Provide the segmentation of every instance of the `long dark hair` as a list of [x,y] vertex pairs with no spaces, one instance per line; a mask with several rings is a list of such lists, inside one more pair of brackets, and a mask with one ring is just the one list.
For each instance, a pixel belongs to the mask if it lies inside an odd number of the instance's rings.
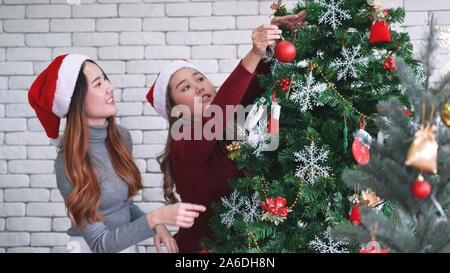
[[[167,204],[174,204],[180,201],[175,197],[174,190],[175,187],[172,173],[171,152],[171,144],[173,139],[171,133],[172,127],[175,122],[182,117],[172,117],[169,113],[168,116],[169,128],[164,151],[157,157],[157,161],[160,165],[161,172],[163,173],[163,185],[164,197]],[[170,113],[176,104],[172,96],[170,86],[168,86],[166,94],[166,104]],[[227,154],[226,146],[233,140],[226,140],[224,137],[223,140],[216,140],[223,153]],[[234,139],[237,139],[237,129],[238,128],[234,127]],[[235,115],[234,120],[236,126],[237,120]]]
[[[89,223],[96,221],[100,221],[105,218],[98,213],[97,209],[101,200],[101,189],[97,179],[95,171],[96,167],[88,152],[89,138],[89,132],[87,119],[84,110],[84,103],[87,92],[87,81],[83,72],[86,62],[96,63],[90,60],[86,60],[82,65],[78,76],[67,117],[66,128],[59,148],[64,151],[64,158],[65,172],[69,180],[74,187],[73,191],[68,196],[65,203],[71,219],[76,225],[78,229],[85,227],[82,218],[85,216]],[[105,142],[109,154],[114,168],[117,173],[129,186],[129,190],[128,201],[137,194],[138,190],[143,188],[139,170],[133,161],[131,156],[119,131],[115,122],[114,115],[108,118],[107,136]],[[105,78],[109,80],[104,73]]]

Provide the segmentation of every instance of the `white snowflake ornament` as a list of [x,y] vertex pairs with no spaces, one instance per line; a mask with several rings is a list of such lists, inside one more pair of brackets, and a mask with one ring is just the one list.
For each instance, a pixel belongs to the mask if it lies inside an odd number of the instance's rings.
[[227,212],[220,214],[221,219],[221,223],[225,224],[229,229],[234,223],[236,215],[238,215],[241,213],[240,208],[244,202],[243,198],[239,198],[239,194],[236,189],[233,192],[228,199],[223,197],[221,199],[223,205],[229,209]]
[[327,89],[327,85],[323,83],[317,83],[311,71],[306,78],[306,84],[296,79],[291,80],[291,89],[293,90],[290,96],[290,100],[294,101],[299,103],[301,112],[304,112],[308,110],[312,110],[313,106],[324,106],[318,99],[318,94],[326,90]]
[[294,152],[295,161],[301,163],[298,167],[295,175],[300,178],[305,176],[305,181],[311,184],[313,184],[317,181],[320,176],[328,177],[331,170],[331,168],[327,166],[320,165],[325,162],[327,159],[329,151],[322,148],[318,149],[313,141],[306,149],[300,152]]
[[352,18],[349,11],[345,10],[340,7],[343,1],[344,0],[314,0],[314,3],[319,5],[322,7],[326,8],[326,11],[321,14],[319,18],[319,24],[325,23],[331,26],[335,31],[341,24],[342,26],[342,21],[351,19]]
[[220,214],[221,223],[225,225],[229,228],[233,226],[237,216],[242,215],[246,224],[253,222],[260,219],[262,215],[261,204],[259,197],[259,193],[257,192],[254,193],[251,199],[245,196],[241,197],[239,196],[239,192],[235,189],[233,193],[227,198],[223,197],[221,199],[222,205],[228,209],[228,211],[224,213]]
[[251,199],[247,198],[246,198],[244,202],[245,208],[243,212],[244,220],[245,223],[255,222],[255,221],[260,219],[262,215],[261,204],[261,203],[258,192],[255,192],[252,197]]
[[321,253],[348,253],[348,251],[342,247],[348,245],[348,244],[347,240],[335,241],[331,233],[331,228],[329,225],[327,229],[323,234],[323,236],[325,240],[323,242],[321,239],[316,236],[314,240],[309,243],[309,246],[315,250]]
[[348,73],[352,78],[358,79],[358,75],[356,65],[360,65],[366,67],[368,66],[368,58],[360,56],[360,50],[361,48],[359,44],[355,47],[347,48],[343,46],[341,53],[344,59],[336,58],[330,65],[330,67],[335,67],[339,69],[337,80],[345,79],[346,81]]

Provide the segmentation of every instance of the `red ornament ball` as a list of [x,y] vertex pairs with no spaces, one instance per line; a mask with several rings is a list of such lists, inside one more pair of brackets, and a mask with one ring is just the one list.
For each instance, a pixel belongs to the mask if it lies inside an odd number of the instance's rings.
[[296,48],[294,44],[288,41],[280,41],[276,46],[274,52],[276,58],[281,62],[288,63],[286,62],[291,62],[296,56]]
[[414,197],[421,199],[428,197],[431,191],[431,187],[429,183],[425,180],[423,180],[423,178],[419,177],[418,180],[417,180],[412,184],[411,191]]

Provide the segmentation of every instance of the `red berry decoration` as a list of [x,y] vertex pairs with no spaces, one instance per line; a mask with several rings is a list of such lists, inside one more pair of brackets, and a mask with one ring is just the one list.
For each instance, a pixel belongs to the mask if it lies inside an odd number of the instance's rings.
[[280,41],[276,46],[274,52],[276,58],[281,62],[288,63],[286,62],[291,62],[296,56],[296,48],[294,44],[288,41]]
[[412,113],[409,109],[405,109],[407,110],[404,110],[404,112],[407,116],[411,116],[412,114]]
[[417,180],[412,184],[411,191],[414,197],[421,199],[427,198],[431,191],[431,187],[429,183],[425,180],[424,179],[422,175],[419,175]]
[[383,70],[384,69],[392,71],[396,69],[397,67],[394,63],[394,58],[391,56],[389,56],[386,60],[383,66]]
[[283,79],[282,79],[279,85],[282,89],[284,91],[288,91],[289,89],[290,82],[290,78],[285,78]]

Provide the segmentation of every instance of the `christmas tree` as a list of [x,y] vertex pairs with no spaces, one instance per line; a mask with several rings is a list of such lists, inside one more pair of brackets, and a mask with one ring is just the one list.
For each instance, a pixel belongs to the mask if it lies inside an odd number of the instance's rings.
[[[229,156],[250,175],[243,178],[230,180],[232,195],[224,198],[213,206],[216,216],[211,219],[210,224],[215,234],[215,240],[203,240],[204,250],[211,249],[220,252],[336,252],[357,251],[358,247],[335,239],[331,233],[331,227],[347,222],[352,205],[347,198],[352,192],[341,179],[342,172],[368,160],[371,135],[376,134],[377,102],[396,96],[407,107],[409,102],[404,94],[406,87],[399,80],[395,62],[400,56],[415,73],[421,72],[419,63],[412,58],[412,46],[407,33],[398,33],[389,29],[389,24],[402,22],[406,13],[401,8],[385,10],[378,6],[369,5],[367,0],[308,0],[299,2],[289,13],[284,6],[275,4],[275,17],[306,11],[308,24],[302,28],[291,31],[283,27],[283,40],[296,46],[296,56],[291,62],[281,62],[275,44],[262,59],[271,66],[271,74],[258,76],[259,83],[268,91],[254,102],[255,111],[267,106],[270,123],[264,115],[255,126],[247,126],[239,132],[247,137],[235,143]],[[279,129],[270,132],[279,136],[278,147],[273,152],[263,148],[268,139],[267,126],[279,122]],[[382,208],[387,215],[391,212],[390,206],[385,204]],[[352,135],[359,129],[364,129],[364,134]],[[251,110],[246,120],[254,118]],[[280,116],[275,115],[281,107]],[[352,142],[356,147],[352,153]]]
[[[413,73],[402,60],[398,60],[398,74],[406,89],[412,112],[405,114],[400,101],[394,98],[378,103],[379,114],[376,122],[380,132],[380,138],[371,149],[370,164],[351,170],[344,171],[342,178],[351,188],[372,189],[381,200],[389,200],[395,208],[390,218],[364,205],[360,208],[361,223],[358,227],[343,225],[335,228],[338,234],[361,244],[361,252],[379,251],[381,249],[392,252],[450,252],[450,225],[447,214],[450,201],[450,123],[450,72],[434,85],[430,81],[434,63],[433,54],[437,46],[436,31],[432,22],[422,59],[427,77],[424,85],[420,84]],[[364,242],[370,242],[367,246]]]

